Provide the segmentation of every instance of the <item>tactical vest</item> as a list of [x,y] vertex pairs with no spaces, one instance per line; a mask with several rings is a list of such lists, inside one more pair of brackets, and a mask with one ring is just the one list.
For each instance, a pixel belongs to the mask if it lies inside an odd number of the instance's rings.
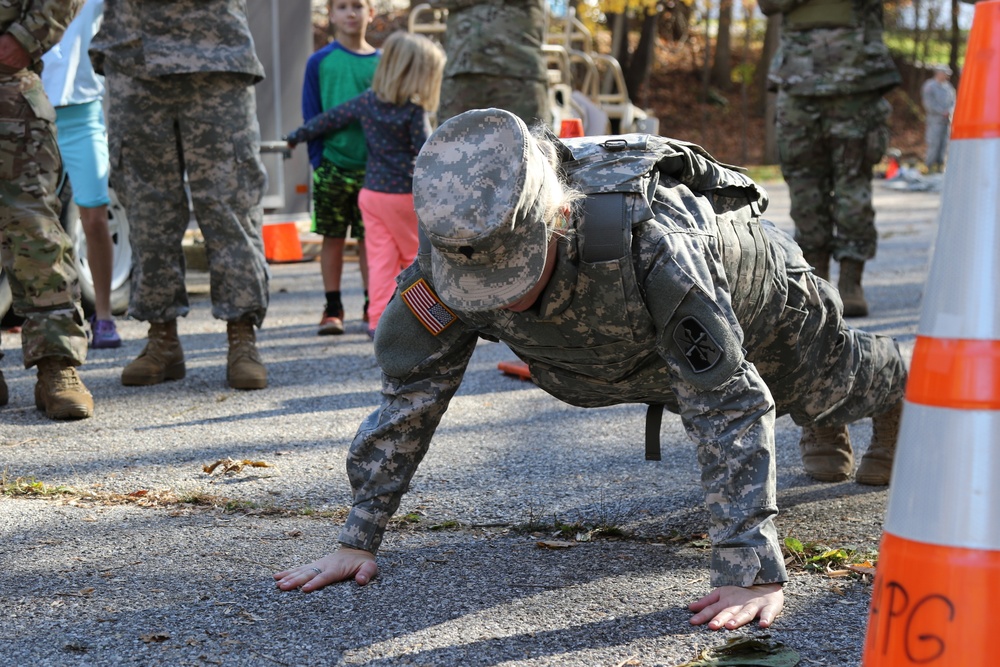
[[[662,181],[676,180],[707,198],[716,212],[720,245],[726,273],[734,292],[742,286],[758,294],[732,294],[739,321],[751,320],[766,300],[765,276],[771,267],[762,232],[754,222],[768,205],[767,194],[744,174],[718,162],[702,148],[694,144],[657,136],[632,134],[605,138],[588,137],[562,140],[570,156],[564,154],[562,165],[568,183],[585,193],[582,218],[578,230],[582,237],[580,255],[585,262],[597,262],[628,257],[631,245],[631,228],[636,224],[654,217],[649,205],[656,187]],[[660,460],[659,436],[664,404],[649,403],[646,416],[646,460]],[[626,198],[640,194],[645,205],[627,205]]]
[[786,30],[807,30],[819,28],[847,27],[861,24],[854,12],[852,0],[808,0],[783,16],[782,28]]

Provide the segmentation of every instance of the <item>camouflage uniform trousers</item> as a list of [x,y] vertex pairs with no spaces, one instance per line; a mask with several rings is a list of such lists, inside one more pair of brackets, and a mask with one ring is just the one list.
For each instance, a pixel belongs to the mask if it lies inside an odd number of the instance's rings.
[[926,167],[943,167],[946,158],[949,138],[950,118],[942,115],[928,115],[926,120],[925,135],[927,149],[925,163]]
[[44,93],[40,79],[35,73],[24,72],[14,76],[0,77],[0,230],[0,257],[12,291],[14,311],[25,318],[22,330],[22,345],[25,367],[31,367],[44,357],[63,357],[76,367],[86,359],[87,343],[72,245],[59,220],[61,208],[56,192],[62,173],[62,165],[55,134],[55,112]]
[[249,318],[259,327],[267,311],[269,275],[263,251],[261,200],[267,178],[259,154],[260,130],[256,118],[254,92],[246,75],[227,73],[198,73],[170,75],[151,80],[123,76],[108,63],[106,82],[110,105],[109,122],[112,184],[126,209],[130,225],[133,268],[129,314],[139,320],[163,323],[189,313],[182,242],[191,217],[183,177],[186,172],[194,216],[205,238],[210,274],[213,317],[228,321]]
[[482,74],[459,74],[444,79],[442,83],[439,108],[437,116],[439,124],[451,117],[472,109],[487,108],[501,108],[517,115],[530,126],[539,123],[550,123],[547,87],[545,83],[540,81]]
[[886,412],[904,397],[908,369],[893,338],[848,327],[843,319],[843,306],[838,292],[834,286],[809,272],[788,275],[788,296],[780,317],[768,331],[765,340],[750,342],[747,356],[761,374],[774,399],[778,415],[789,414],[797,424],[837,425],[850,423]]
[[794,96],[781,91],[777,100],[778,144],[782,171],[790,190],[792,218],[795,224],[795,239],[805,252],[829,251],[836,260],[851,259],[864,261],[876,256],[877,238],[872,201],[872,168],[881,159],[887,147],[889,135],[887,120],[891,110],[889,103],[877,93],[836,96]]

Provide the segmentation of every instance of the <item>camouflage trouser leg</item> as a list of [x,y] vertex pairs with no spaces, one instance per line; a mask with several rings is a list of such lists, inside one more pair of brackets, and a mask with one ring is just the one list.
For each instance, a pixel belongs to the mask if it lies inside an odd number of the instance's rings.
[[551,121],[548,100],[547,88],[544,82],[527,79],[519,79],[481,74],[462,74],[444,78],[442,84],[439,109],[437,115],[439,123],[468,110],[483,108],[501,108],[517,115],[529,126],[542,122],[547,124]]
[[26,319],[22,327],[22,344],[25,366],[30,367],[44,357],[65,357],[74,365],[81,365],[86,358],[87,342],[71,243],[59,222],[60,206],[56,193],[62,167],[55,135],[55,112],[43,92],[39,78],[32,72],[13,79],[0,79],[0,257],[12,291],[14,311]]
[[178,75],[145,81],[123,76],[111,70],[106,79],[111,106],[109,116],[112,181],[128,212],[134,261],[130,314],[140,320],[167,321],[187,314],[189,309],[184,282],[184,260],[181,244],[190,216],[182,177],[186,171],[194,215],[205,238],[210,272],[213,316],[227,321],[248,318],[259,326],[268,306],[268,274],[261,235],[262,211],[260,204],[266,179],[259,153],[259,134],[253,90],[243,75],[220,73]]
[[797,424],[815,423],[819,425],[845,424],[885,412],[903,398],[907,375],[905,364],[896,344],[891,338],[847,327],[842,317],[843,307],[835,287],[809,273],[789,274],[787,305],[774,329],[773,338],[764,350],[767,358],[761,358],[762,351],[750,355],[771,391],[779,414],[789,413]]
[[778,143],[782,171],[790,190],[792,217],[796,226],[795,239],[805,252],[829,251],[836,260],[851,259],[865,261],[875,256],[877,240],[872,202],[872,168],[884,154],[888,141],[888,118],[891,108],[886,100],[874,93],[845,96],[815,97],[794,96],[780,92],[777,101]]
[[950,120],[945,117],[927,117],[925,132],[925,139],[927,146],[925,165],[932,167],[944,165],[948,145]]

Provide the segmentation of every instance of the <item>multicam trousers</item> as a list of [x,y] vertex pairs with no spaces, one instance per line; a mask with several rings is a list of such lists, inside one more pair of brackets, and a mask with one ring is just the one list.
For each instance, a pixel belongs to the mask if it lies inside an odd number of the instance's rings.
[[45,94],[39,77],[33,71],[0,77],[0,257],[12,291],[14,311],[26,318],[21,331],[25,367],[30,367],[44,357],[65,357],[74,365],[81,365],[86,357],[87,343],[72,245],[59,220],[61,210],[57,190],[62,168],[55,132],[55,112]]
[[795,239],[805,252],[828,251],[836,260],[851,259],[864,261],[876,256],[877,239],[872,202],[872,170],[887,148],[889,133],[887,122],[892,107],[877,93],[821,97],[794,96],[779,91],[777,103],[778,144],[782,171],[790,190],[792,218],[795,224]]

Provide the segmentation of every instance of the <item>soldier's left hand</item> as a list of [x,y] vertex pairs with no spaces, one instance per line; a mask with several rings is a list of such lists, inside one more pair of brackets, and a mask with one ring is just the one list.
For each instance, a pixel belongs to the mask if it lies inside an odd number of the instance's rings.
[[15,38],[8,34],[4,34],[0,36],[0,65],[11,72],[16,72],[24,69],[31,65],[31,56]]
[[723,628],[732,630],[747,624],[759,617],[759,627],[768,628],[783,608],[784,600],[782,583],[745,587],[725,586],[715,589],[708,595],[689,605],[689,610],[696,613],[690,620],[691,625],[700,625],[708,622],[709,629],[718,630]]

